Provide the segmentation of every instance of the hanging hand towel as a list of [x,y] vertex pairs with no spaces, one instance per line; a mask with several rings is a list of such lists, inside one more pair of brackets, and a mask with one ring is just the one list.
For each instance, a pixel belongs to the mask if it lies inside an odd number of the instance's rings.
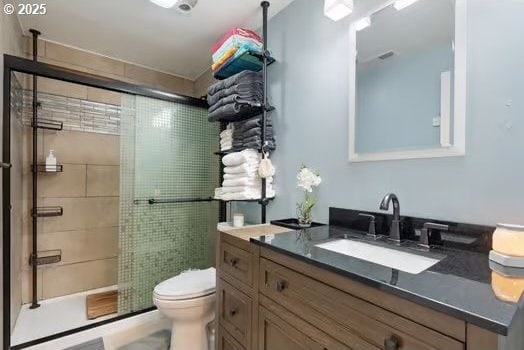
[[275,170],[269,157],[268,153],[265,152],[259,166],[258,175],[259,173],[260,178],[267,178],[271,177],[275,174]]

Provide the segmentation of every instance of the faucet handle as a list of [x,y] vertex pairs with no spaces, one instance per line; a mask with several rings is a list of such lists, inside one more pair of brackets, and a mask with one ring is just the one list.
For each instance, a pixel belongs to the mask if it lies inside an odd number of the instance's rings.
[[429,248],[432,240],[433,230],[440,231],[446,231],[450,230],[448,225],[434,223],[430,222],[425,222],[421,231],[420,241],[419,245],[423,246],[424,247]]
[[372,236],[376,239],[378,237],[376,234],[376,219],[375,215],[362,213],[359,213],[358,216],[369,218],[370,220],[369,219],[368,235]]

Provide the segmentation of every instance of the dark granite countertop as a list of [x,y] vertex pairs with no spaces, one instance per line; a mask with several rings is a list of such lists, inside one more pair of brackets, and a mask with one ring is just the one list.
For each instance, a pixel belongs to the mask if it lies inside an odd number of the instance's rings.
[[[501,301],[495,296],[491,284],[491,270],[489,266],[488,254],[484,252],[463,250],[444,246],[426,251],[418,249],[416,244],[412,243],[398,247],[391,243],[383,241],[373,241],[361,232],[341,226],[331,225],[317,227],[271,236],[262,236],[250,239],[254,243],[355,280],[365,284],[471,323],[501,335],[507,335],[513,320],[522,307],[524,298],[521,298],[520,305]],[[356,239],[371,244],[442,259],[430,268],[418,274],[412,274],[387,267],[317,247],[316,245],[340,238]]]

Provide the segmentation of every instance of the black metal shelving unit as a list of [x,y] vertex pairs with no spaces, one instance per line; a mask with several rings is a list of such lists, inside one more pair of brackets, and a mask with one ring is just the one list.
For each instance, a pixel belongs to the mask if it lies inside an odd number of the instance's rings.
[[[269,112],[273,111],[275,107],[271,106],[268,101],[268,66],[276,61],[270,54],[268,50],[268,40],[267,29],[269,1],[262,1],[260,5],[262,8],[263,33],[262,37],[263,41],[263,53],[259,54],[249,53],[249,55],[261,62],[261,69],[263,77],[263,103],[257,112],[242,119],[247,119],[261,114],[261,148],[258,150],[260,153],[269,152],[270,150],[266,148],[266,137],[267,117]],[[220,218],[223,222],[226,218],[226,203],[237,202],[256,202],[260,204],[261,208],[261,223],[267,223],[266,213],[268,204],[273,198],[266,198],[266,178],[261,178],[261,198],[249,200],[222,200],[220,210]],[[231,71],[231,69],[226,62],[225,68],[221,68],[215,75],[215,78],[222,80],[240,71]],[[244,149],[230,149],[232,150],[214,152],[220,156],[220,184],[223,180],[223,170],[222,157],[230,153],[242,151]],[[239,121],[238,119],[220,120],[220,131],[226,130],[226,125],[228,121]],[[243,70],[249,70],[260,71],[259,66],[254,65],[252,70],[248,66]],[[229,68],[229,74],[226,73]]]

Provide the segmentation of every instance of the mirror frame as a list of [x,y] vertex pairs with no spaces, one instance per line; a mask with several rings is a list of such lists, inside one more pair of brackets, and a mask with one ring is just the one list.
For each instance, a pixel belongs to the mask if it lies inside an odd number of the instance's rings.
[[[349,55],[350,60],[349,75],[349,162],[362,162],[409,159],[451,157],[464,156],[466,152],[466,130],[467,68],[467,0],[456,0],[455,9],[455,41],[454,74],[455,78],[454,85],[454,95],[453,144],[447,147],[441,147],[406,150],[397,150],[372,153],[356,153],[356,85],[357,33],[354,24],[360,18],[370,16],[395,2],[394,0],[389,0],[374,10],[352,22],[349,29],[350,50]],[[443,136],[441,133],[441,141]]]

